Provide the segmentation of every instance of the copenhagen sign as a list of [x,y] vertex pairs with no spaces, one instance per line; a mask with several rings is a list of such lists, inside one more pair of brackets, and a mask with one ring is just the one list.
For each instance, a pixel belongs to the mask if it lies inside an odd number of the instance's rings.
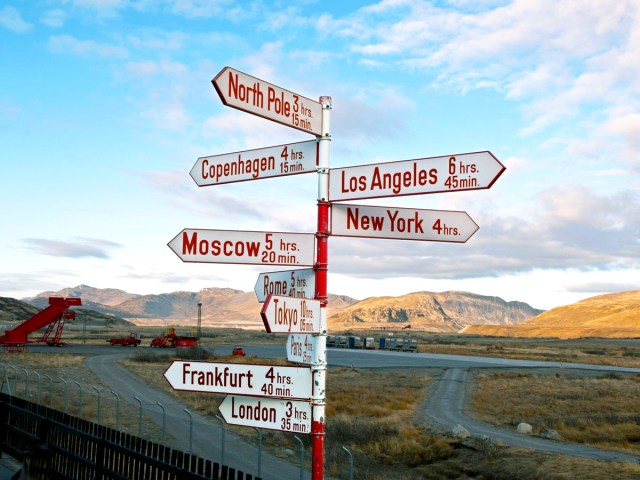
[[299,174],[316,172],[317,156],[317,143],[314,139],[310,141],[295,143],[219,155],[198,158],[191,170],[190,175],[198,186],[207,186]]
[[168,243],[169,248],[184,262],[210,263],[250,264],[257,265],[281,265],[310,266],[314,264],[315,238],[314,234],[273,232],[239,231],[194,229],[185,229]]
[[390,197],[454,191],[489,189],[506,168],[488,151],[474,153],[392,162],[334,169],[330,169],[329,188],[329,202],[348,200]]
[[320,103],[276,86],[247,74],[225,66],[212,81],[213,85],[221,99],[223,104],[276,122],[318,136],[322,134],[322,107]]

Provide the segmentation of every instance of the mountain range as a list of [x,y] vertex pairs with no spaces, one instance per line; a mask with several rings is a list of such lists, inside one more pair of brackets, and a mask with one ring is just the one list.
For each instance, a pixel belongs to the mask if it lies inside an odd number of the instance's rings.
[[[527,320],[543,312],[521,302],[507,302],[497,297],[483,296],[466,292],[449,291],[440,293],[418,292],[396,297],[372,297],[360,301],[347,296],[330,294],[328,300],[328,321],[330,330],[386,328],[393,329],[411,328],[417,330],[439,332],[455,332],[471,324],[487,324],[514,325]],[[49,296],[76,296],[82,298],[83,308],[139,325],[195,325],[198,317],[198,302],[200,305],[201,325],[209,326],[263,329],[260,313],[261,306],[254,293],[228,288],[206,288],[196,292],[181,291],[169,293],[145,295],[135,294],[116,289],[102,289],[80,285],[73,288],[43,292],[34,297],[29,297],[22,300],[41,309],[47,305]]]

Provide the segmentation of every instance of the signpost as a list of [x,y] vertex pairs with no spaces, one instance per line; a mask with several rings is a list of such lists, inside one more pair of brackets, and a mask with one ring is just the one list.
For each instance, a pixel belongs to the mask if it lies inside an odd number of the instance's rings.
[[252,150],[198,158],[190,172],[191,176],[198,186],[206,186],[238,182],[274,177],[315,172],[317,160],[317,143],[314,139],[310,141],[288,144]]
[[193,229],[184,229],[167,244],[183,262],[270,265],[310,266],[314,264],[314,258],[315,238],[313,234],[295,233],[217,230]]
[[276,86],[244,73],[225,66],[212,81],[214,87],[225,105],[241,110],[314,135],[322,135],[322,107],[320,103]]
[[321,333],[320,322],[320,315],[321,303],[319,300],[273,295],[268,295],[261,311],[261,317],[268,333]]
[[317,353],[317,341],[315,336],[306,334],[290,334],[288,337],[286,347],[288,361],[293,362],[311,365],[314,359],[314,354]]
[[360,237],[464,243],[480,228],[466,212],[417,209],[341,204],[334,203],[331,207],[331,235],[336,236]]
[[313,298],[315,294],[315,273],[313,269],[297,269],[293,270],[263,273],[260,273],[254,287],[257,298],[260,303],[264,302],[269,294],[302,298]]
[[329,188],[329,202],[348,200],[388,197],[455,191],[489,189],[506,168],[488,151],[456,155],[410,160],[332,169],[330,173]]
[[189,361],[174,361],[164,373],[164,377],[175,390],[255,396],[292,399],[310,399],[312,392],[312,379],[311,370],[307,367],[297,367],[262,365]]
[[311,433],[311,419],[312,415],[310,402],[306,401],[287,400],[268,398],[228,395],[218,407],[227,424],[260,428],[306,434]]

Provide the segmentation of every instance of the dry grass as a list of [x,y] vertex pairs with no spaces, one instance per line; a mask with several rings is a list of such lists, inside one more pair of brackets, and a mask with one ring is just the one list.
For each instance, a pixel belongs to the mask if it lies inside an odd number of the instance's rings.
[[636,400],[640,397],[640,375],[607,375],[596,377],[574,376],[564,372],[554,375],[512,374],[482,374],[477,377],[471,398],[471,406],[475,415],[492,424],[511,428],[522,422],[530,423],[534,428],[534,433],[539,433],[546,429],[554,429],[566,440],[609,448],[629,450],[640,454],[640,414]]

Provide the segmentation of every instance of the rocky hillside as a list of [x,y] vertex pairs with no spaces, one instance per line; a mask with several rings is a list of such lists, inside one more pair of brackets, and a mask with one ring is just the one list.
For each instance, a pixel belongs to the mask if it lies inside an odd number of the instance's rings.
[[398,329],[407,328],[437,332],[455,332],[471,324],[491,324],[511,325],[520,323],[543,312],[521,302],[507,302],[497,297],[488,297],[465,292],[449,291],[440,293],[424,292],[417,292],[398,297],[373,297],[359,302],[346,308],[341,312],[329,318],[329,329],[334,330],[382,328],[389,329]]
[[624,338],[635,338],[640,337],[640,290],[601,295],[589,298],[576,303],[555,308],[541,314],[519,325],[507,327],[500,325],[473,325],[464,329],[462,333],[499,336],[526,337],[545,337],[568,338],[593,337]]

